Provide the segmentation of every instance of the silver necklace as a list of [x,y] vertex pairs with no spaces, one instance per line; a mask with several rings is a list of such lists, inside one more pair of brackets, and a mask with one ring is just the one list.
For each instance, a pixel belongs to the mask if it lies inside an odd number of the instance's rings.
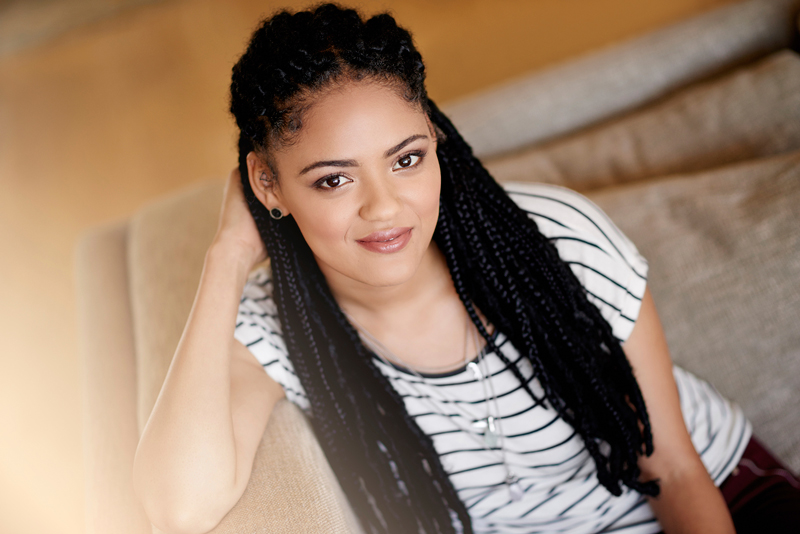
[[[464,410],[457,403],[453,403],[453,407],[469,420],[473,420],[472,426],[473,431],[460,427],[452,418],[448,419],[455,424],[471,438],[479,442],[487,452],[494,453],[499,450],[502,463],[506,475],[504,482],[512,502],[522,500],[524,492],[517,476],[512,474],[507,463],[504,445],[504,437],[497,398],[483,350],[479,351],[475,361],[469,361],[469,336],[471,321],[467,315],[465,332],[464,353],[464,365],[472,372],[475,379],[479,381],[483,390],[486,409],[486,417],[474,421],[475,417]],[[426,382],[425,377],[418,371],[418,367],[409,365],[387,348],[348,313],[344,312],[347,317],[358,332],[363,343],[369,348],[387,365],[399,364],[422,382]],[[473,328],[474,347],[479,347],[477,329]],[[491,414],[490,399],[493,403],[497,417]],[[475,436],[475,431],[482,431],[482,440]],[[446,366],[437,369],[448,369],[453,366]],[[433,408],[438,409],[434,403],[430,402]]]

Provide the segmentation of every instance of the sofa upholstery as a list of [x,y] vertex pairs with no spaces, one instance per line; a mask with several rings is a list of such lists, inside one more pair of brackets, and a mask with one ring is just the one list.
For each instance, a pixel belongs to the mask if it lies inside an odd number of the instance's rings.
[[673,360],[713,384],[723,395],[739,404],[753,424],[755,435],[795,471],[800,471],[800,332],[800,160],[800,149],[789,153],[692,174],[681,174],[622,187],[604,188],[588,195],[610,216],[650,262],[649,283],[662,320]]
[[[544,180],[584,190],[627,233],[650,263],[650,283],[676,362],[716,385],[724,395],[740,403],[763,441],[795,470],[800,469],[800,412],[796,410],[800,388],[800,286],[796,283],[800,274],[800,140],[797,117],[798,57],[791,51],[773,52],[791,43],[790,14],[800,1],[753,0],[736,4],[444,107],[499,179]],[[79,322],[85,393],[85,448],[89,533],[152,531],[130,488],[130,470],[138,436],[155,402],[193,300],[205,252],[213,236],[222,193],[222,181],[205,182],[144,207],[130,219],[95,229],[84,237],[77,250]],[[216,534],[266,532],[361,532],[303,413],[286,401],[279,402],[270,420],[255,460],[252,477],[241,500],[214,530]],[[704,142],[687,142],[691,135]]]

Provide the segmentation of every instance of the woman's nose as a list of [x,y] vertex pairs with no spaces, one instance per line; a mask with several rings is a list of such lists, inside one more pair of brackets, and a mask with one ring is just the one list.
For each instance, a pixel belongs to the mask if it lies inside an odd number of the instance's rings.
[[398,195],[393,183],[394,177],[388,177],[379,176],[362,181],[364,185],[363,190],[362,203],[359,214],[364,220],[373,221],[391,221],[402,209],[402,202]]

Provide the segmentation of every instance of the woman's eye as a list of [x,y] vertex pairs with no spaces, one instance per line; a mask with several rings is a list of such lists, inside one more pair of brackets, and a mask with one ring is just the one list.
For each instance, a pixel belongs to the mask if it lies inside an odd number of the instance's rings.
[[412,167],[418,163],[420,159],[420,156],[416,154],[408,154],[400,159],[396,162],[393,168],[395,170],[399,169]]
[[317,185],[319,188],[328,189],[333,189],[339,187],[348,181],[344,176],[338,175],[334,175],[323,178],[319,181]]

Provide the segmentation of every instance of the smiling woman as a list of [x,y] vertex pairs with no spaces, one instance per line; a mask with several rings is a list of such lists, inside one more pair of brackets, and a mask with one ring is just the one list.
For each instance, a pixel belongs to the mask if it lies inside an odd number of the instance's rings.
[[424,66],[408,32],[386,14],[363,20],[356,12],[328,4],[300,13],[281,12],[261,24],[233,72],[230,107],[240,130],[238,168],[230,174],[217,234],[209,250],[194,307],[137,451],[134,473],[135,486],[150,520],[168,532],[208,532],[232,508],[247,486],[257,446],[275,404],[283,395],[306,411],[330,462],[366,532],[404,533],[659,532],[733,532],[733,522],[717,486],[729,477],[749,442],[751,430],[741,411],[700,380],[673,366],[646,282],[648,266],[635,247],[593,203],[570,190],[528,183],[501,188],[481,165],[457,131],[426,95]]

